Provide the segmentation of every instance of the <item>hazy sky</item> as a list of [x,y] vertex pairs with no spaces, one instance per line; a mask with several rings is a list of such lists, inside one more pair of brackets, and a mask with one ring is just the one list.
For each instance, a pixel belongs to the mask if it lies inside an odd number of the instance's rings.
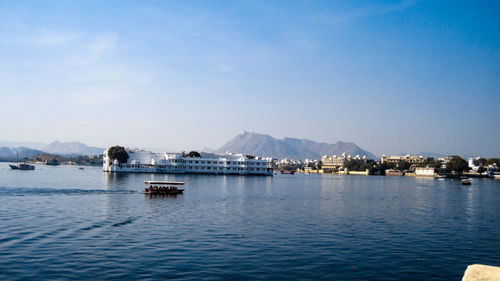
[[268,134],[280,138],[287,136],[305,138],[323,142],[351,141],[374,153],[429,152],[500,156],[500,2],[496,1],[18,1],[0,0],[0,141],[81,141],[94,146],[122,145],[186,150],[206,147],[217,148],[243,130]]

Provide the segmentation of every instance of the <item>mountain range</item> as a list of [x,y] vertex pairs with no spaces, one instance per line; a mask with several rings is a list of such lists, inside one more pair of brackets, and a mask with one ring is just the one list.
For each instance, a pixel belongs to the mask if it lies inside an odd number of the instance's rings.
[[0,147],[0,159],[12,161],[22,160],[25,158],[30,158],[40,154],[43,154],[44,152],[39,150],[33,149],[26,147],[11,148],[9,147]]
[[339,141],[333,144],[315,142],[311,140],[285,137],[284,139],[277,139],[269,135],[254,133],[250,133],[244,131],[215,151],[219,153],[229,152],[249,154],[263,156],[272,157],[280,159],[284,158],[301,159],[320,159],[324,155],[340,155],[344,152],[348,155],[358,155],[362,156],[366,155],[367,159],[376,159],[374,154],[361,148],[355,144],[350,142],[343,142]]
[[63,142],[55,141],[40,149],[49,153],[68,156],[83,155],[101,155],[105,149],[103,148],[88,146],[86,144],[74,141],[75,142]]
[[[250,133],[244,131],[232,139],[218,149],[204,149],[203,151],[211,151],[221,153],[229,152],[249,154],[270,157],[281,159],[283,158],[302,159],[319,159],[324,155],[340,155],[344,152],[348,155],[354,156],[357,155],[363,156],[364,154],[369,160],[378,158],[372,153],[361,148],[357,145],[351,142],[345,142],[339,141],[333,144],[323,143],[319,143],[311,140],[286,137],[282,139],[277,139],[269,135],[256,133]],[[0,141],[0,159],[6,160],[12,160],[28,158],[45,153],[57,154],[57,155],[70,157],[84,155],[99,155],[103,153],[104,148],[89,146],[80,142],[63,142],[55,141],[49,144],[38,143],[34,142],[12,142]],[[437,158],[443,156],[436,153],[409,153],[413,155],[422,155]],[[159,152],[165,151],[164,150],[155,149]],[[398,155],[405,155],[405,152]],[[27,144],[34,145],[28,147]]]
[[[24,142],[20,143],[0,141],[0,158],[4,160],[15,160],[17,159],[21,160],[25,158],[29,158],[46,153],[56,154],[62,156],[73,157],[71,156],[89,155],[89,156],[102,154],[104,150],[103,148],[88,146],[86,144],[78,142],[63,142],[55,141],[47,145],[39,143],[28,143]],[[30,147],[22,146],[22,144],[31,144],[35,147]],[[17,143],[18,147],[14,147]]]

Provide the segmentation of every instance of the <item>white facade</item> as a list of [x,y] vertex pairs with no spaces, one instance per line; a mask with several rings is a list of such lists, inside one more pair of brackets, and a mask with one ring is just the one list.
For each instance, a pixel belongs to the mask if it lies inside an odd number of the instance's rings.
[[425,161],[425,157],[421,155],[419,156],[413,156],[408,154],[404,156],[390,156],[388,157],[384,154],[381,158],[381,163],[397,163],[400,161],[404,161],[410,163],[424,163]]
[[478,159],[479,161],[480,157],[470,157],[472,158],[468,158],[468,166],[473,170],[476,172],[477,172],[480,166],[479,167]]
[[[326,155],[325,154],[322,158],[323,168],[329,169],[329,168],[333,169],[334,168],[341,168],[344,166],[345,162],[351,160],[351,156],[350,155],[346,156],[345,152],[340,156],[334,155],[330,157]],[[363,157],[364,160],[367,157]],[[357,155],[360,160],[361,158]]]
[[415,170],[415,176],[429,177],[433,177],[436,175],[435,170],[433,167],[417,167]]
[[201,157],[185,157],[180,153],[155,153],[148,151],[126,149],[129,156],[127,163],[120,163],[116,160],[112,161],[107,156],[107,149],[104,153],[103,160],[103,171],[108,172],[141,173],[189,173],[212,174],[227,174],[250,175],[273,175],[271,164],[273,159],[257,157],[250,159],[242,154],[228,154],[200,153]]

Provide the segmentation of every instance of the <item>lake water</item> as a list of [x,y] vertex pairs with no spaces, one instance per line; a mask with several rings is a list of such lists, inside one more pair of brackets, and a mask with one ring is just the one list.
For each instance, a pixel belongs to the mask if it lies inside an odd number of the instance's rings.
[[[467,265],[477,263],[500,266],[500,180],[472,179],[472,186],[462,186],[459,181],[404,177],[316,175],[279,175],[272,177],[131,174],[113,175],[103,173],[99,167],[86,167],[82,171],[73,166],[37,166],[35,171],[11,171],[5,163],[0,163],[0,280],[53,279],[158,279],[175,278],[184,280],[217,279],[277,280],[282,279],[371,280],[460,280]],[[146,180],[186,181],[184,194],[174,197],[150,197],[140,193]]]

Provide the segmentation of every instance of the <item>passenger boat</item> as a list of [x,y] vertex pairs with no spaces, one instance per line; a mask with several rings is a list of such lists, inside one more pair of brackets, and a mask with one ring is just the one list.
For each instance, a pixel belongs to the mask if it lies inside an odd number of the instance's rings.
[[10,168],[14,170],[34,170],[36,166],[25,163],[20,163],[17,165],[10,165],[9,163]]
[[184,185],[184,182],[180,182],[158,181],[145,181],[146,188],[144,189],[144,193],[147,194],[157,194],[174,195],[183,193],[184,189],[181,189],[176,186]]

